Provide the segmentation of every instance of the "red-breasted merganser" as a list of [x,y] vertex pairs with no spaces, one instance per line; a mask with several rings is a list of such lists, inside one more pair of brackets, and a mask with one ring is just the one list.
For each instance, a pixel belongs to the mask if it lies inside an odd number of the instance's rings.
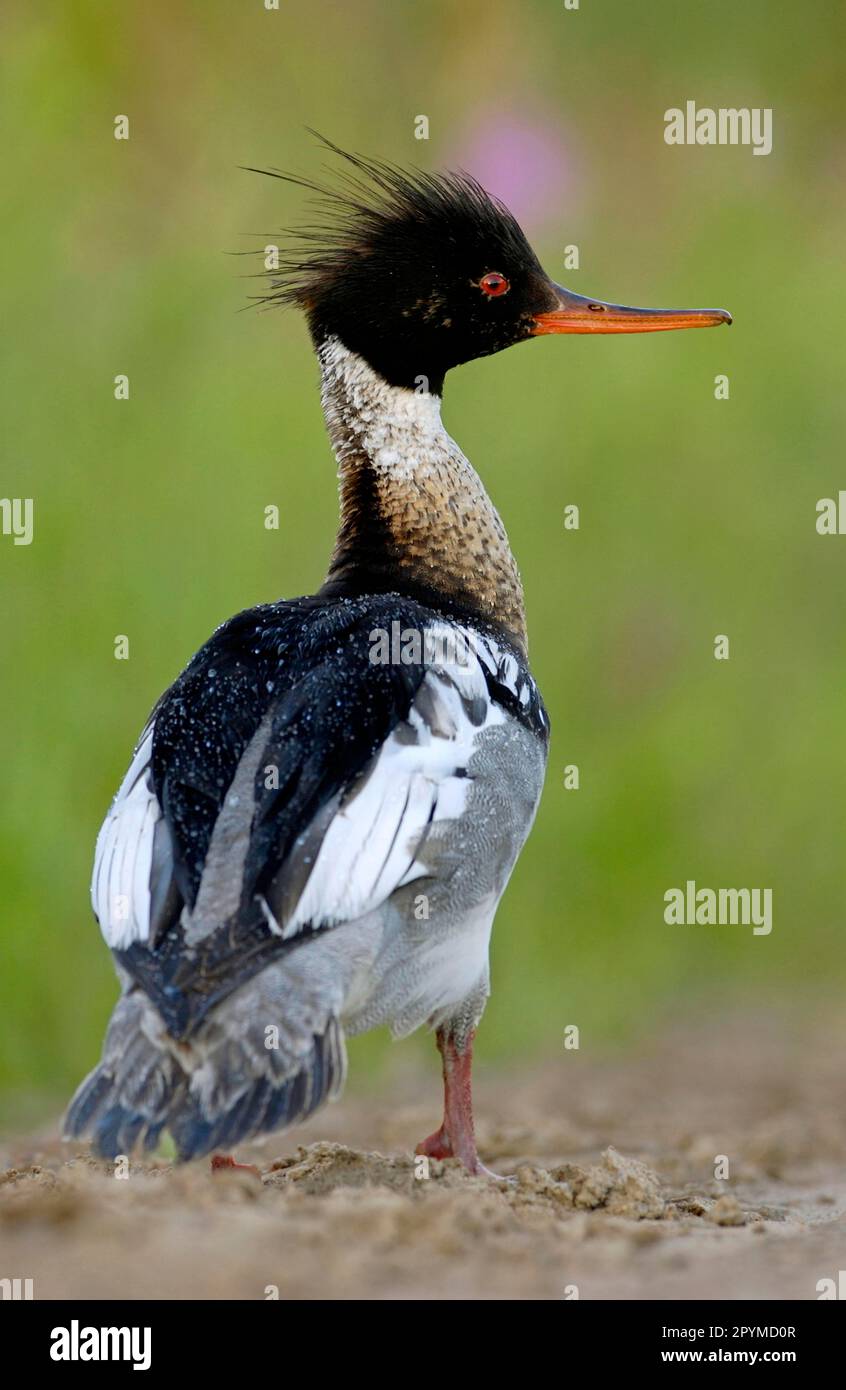
[[386,1023],[401,1037],[425,1023],[435,1030],[446,1084],[443,1124],[417,1151],[435,1157],[458,1157],[471,1172],[483,1172],[474,1137],[470,1080],[473,1037],[489,992],[489,942],[495,911],[535,815],[545,770],[549,721],[528,664],[523,589],[502,522],[474,469],[441,424],[440,398],[448,369],[543,334],[643,332],[729,323],[726,311],[624,308],[571,293],[546,276],[514,216],[467,174],[408,172],[329,147],[352,168],[334,189],[295,178],[318,194],[327,216],[283,265],[264,299],[296,304],[305,312],[319,361],[326,423],[340,469],[340,525],[326,581],[315,596],[276,601],[239,614],[217,630],[155,706],[98,837],[92,903],[124,988],[109,1025],[100,1066],[81,1084],[68,1110],[67,1135],[88,1136],[103,1157],[154,1147],[165,1128],[185,1160],[294,1124],[340,1093],[345,1073],[345,1036]]

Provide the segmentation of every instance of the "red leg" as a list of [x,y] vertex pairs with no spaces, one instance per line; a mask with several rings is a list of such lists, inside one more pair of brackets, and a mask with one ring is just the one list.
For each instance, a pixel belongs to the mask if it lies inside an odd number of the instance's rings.
[[214,1154],[210,1159],[211,1171],[215,1172],[228,1169],[249,1172],[260,1179],[261,1175],[259,1169],[253,1165],[237,1163],[231,1155]]
[[473,1036],[472,1032],[464,1049],[460,1051],[453,1038],[443,1029],[437,1029],[436,1040],[442,1059],[444,1087],[444,1118],[440,1129],[423,1141],[416,1149],[416,1153],[439,1159],[454,1157],[459,1159],[470,1173],[498,1178],[481,1163],[478,1156],[473,1123],[471,1077]]

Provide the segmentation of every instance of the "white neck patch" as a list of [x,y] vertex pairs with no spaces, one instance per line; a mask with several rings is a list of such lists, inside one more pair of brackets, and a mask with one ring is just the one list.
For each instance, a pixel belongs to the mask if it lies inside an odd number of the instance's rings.
[[446,432],[441,419],[441,399],[433,394],[390,385],[360,356],[352,352],[336,337],[330,337],[321,344],[318,353],[322,374],[321,398],[327,426],[339,464],[356,455],[364,455],[375,469],[399,479],[425,476],[436,463],[448,458],[469,469],[469,465],[455,442]]

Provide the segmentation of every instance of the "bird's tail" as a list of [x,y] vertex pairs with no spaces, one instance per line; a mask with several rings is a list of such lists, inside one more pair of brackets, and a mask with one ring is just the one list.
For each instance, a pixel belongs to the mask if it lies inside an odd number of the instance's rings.
[[191,1159],[271,1131],[283,1129],[304,1118],[341,1091],[346,1071],[346,1048],[337,1014],[299,996],[296,1018],[279,1022],[279,980],[272,968],[227,999],[196,1037],[181,1043],[170,1037],[149,998],[137,987],[121,998],[110,1021],[100,1065],[83,1081],[70,1103],[65,1122],[66,1138],[90,1138],[95,1152],[106,1159],[129,1153],[140,1144],[147,1152],[156,1146],[164,1129],[173,1136],[180,1160]]

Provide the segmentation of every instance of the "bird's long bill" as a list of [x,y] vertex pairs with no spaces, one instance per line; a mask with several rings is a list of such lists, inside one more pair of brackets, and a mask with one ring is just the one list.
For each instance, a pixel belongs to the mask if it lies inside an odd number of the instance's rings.
[[553,283],[552,287],[559,299],[558,307],[535,316],[533,335],[575,333],[637,333],[713,326],[732,323],[732,316],[724,309],[655,309],[623,306],[600,301],[579,295]]

